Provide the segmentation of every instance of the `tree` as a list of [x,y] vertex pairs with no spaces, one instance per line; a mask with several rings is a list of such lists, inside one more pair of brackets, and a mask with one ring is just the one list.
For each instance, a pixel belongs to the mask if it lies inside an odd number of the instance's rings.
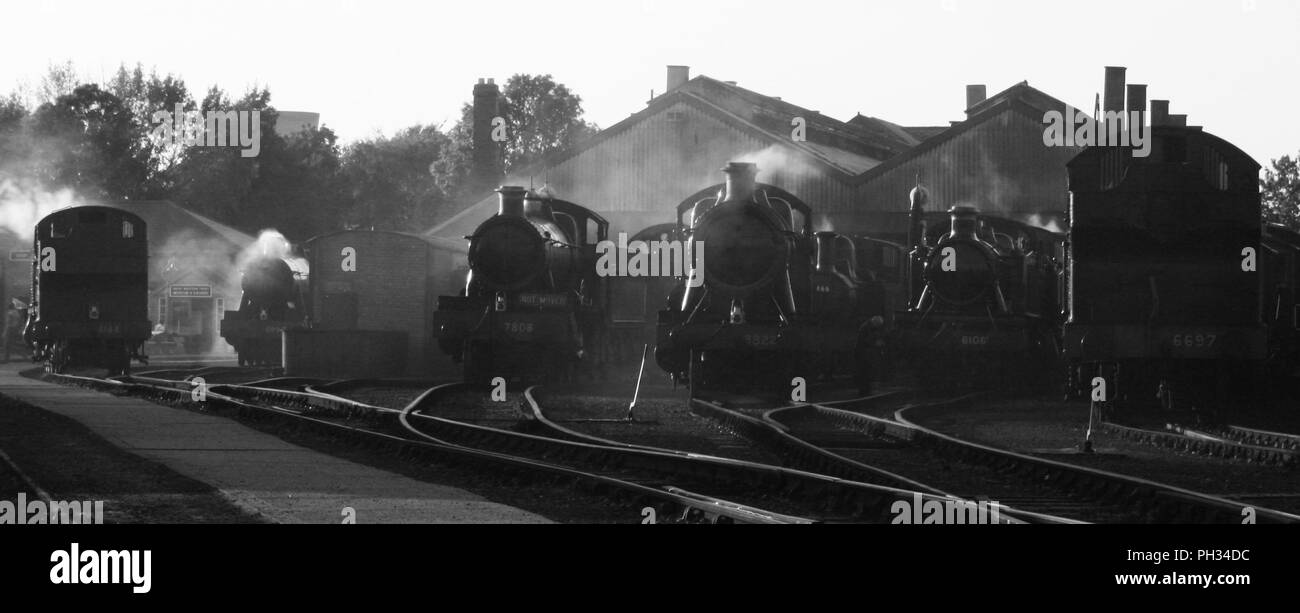
[[[582,120],[581,98],[562,84],[556,83],[551,75],[516,74],[509,79],[502,90],[506,134],[505,149],[506,172],[516,171],[552,155],[564,152],[599,130],[597,126]],[[472,132],[473,121],[471,104],[464,104],[459,122],[448,132],[452,143],[434,165],[435,176],[444,191],[457,200],[480,195],[462,193],[468,182],[473,147]]]
[[48,188],[67,187],[84,196],[103,199],[136,199],[145,195],[149,152],[143,145],[142,129],[120,98],[94,84],[79,85],[71,94],[58,97],[55,102],[43,104],[33,115],[33,132],[39,144],[46,148],[35,168],[36,178]]
[[505,118],[507,127],[506,158],[507,171],[524,167],[540,160],[547,155],[566,150],[597,131],[597,127],[582,120],[583,111],[580,97],[561,84],[556,83],[550,74],[540,75],[516,74],[509,79],[502,92],[505,102]]
[[180,146],[179,161],[167,171],[170,197],[190,210],[254,234],[265,226],[261,224],[273,213],[252,203],[259,186],[264,195],[267,187],[257,185],[265,163],[283,149],[283,142],[273,130],[277,115],[270,105],[270,93],[265,89],[252,89],[237,102],[233,102],[219,87],[210,88],[196,108],[185,106],[184,111],[196,110],[206,113],[213,111],[259,111],[261,144],[258,157],[242,157],[239,147]]
[[391,137],[381,136],[355,143],[346,149],[342,160],[343,179],[349,188],[351,201],[347,224],[353,227],[408,231],[418,231],[428,227],[446,210],[449,200],[445,191],[446,183],[439,183],[436,167],[452,145],[451,139],[435,126],[417,125],[403,130]]
[[12,95],[7,98],[0,100],[0,179],[16,170],[12,162],[25,157],[27,147],[25,143],[25,120],[28,116],[28,111],[17,95]]
[[1282,224],[1293,230],[1300,231],[1300,158],[1299,154],[1296,159],[1286,155],[1272,161],[1272,168],[1265,168],[1265,176],[1261,183],[1261,196],[1265,221]]
[[[196,105],[183,79],[169,74],[161,78],[154,70],[146,80],[141,64],[137,63],[133,70],[128,71],[125,64],[120,65],[116,75],[109,83],[107,89],[122,100],[124,104],[132,113],[139,125],[149,131],[154,127],[153,114],[158,111],[174,112],[177,105],[186,110],[194,110]],[[167,172],[181,160],[184,147],[171,142],[159,142],[146,136],[142,143],[149,153],[149,191],[155,194],[165,193],[169,188]]]

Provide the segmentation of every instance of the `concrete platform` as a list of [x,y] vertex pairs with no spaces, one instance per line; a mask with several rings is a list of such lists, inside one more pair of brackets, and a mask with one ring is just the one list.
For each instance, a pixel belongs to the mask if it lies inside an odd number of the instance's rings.
[[165,407],[138,399],[117,397],[88,390],[42,382],[20,376],[19,371],[33,367],[30,363],[0,364],[0,393],[80,422],[99,436],[129,452],[160,463],[181,474],[211,485],[242,507],[279,523],[341,523],[344,506],[354,508],[356,523],[548,523],[547,519],[520,509],[492,502],[465,490],[423,482],[296,446],[228,419]]

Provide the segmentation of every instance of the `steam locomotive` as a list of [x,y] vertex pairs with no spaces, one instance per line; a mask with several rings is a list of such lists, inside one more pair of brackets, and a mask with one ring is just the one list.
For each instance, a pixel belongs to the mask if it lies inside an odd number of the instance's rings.
[[884,313],[884,293],[878,281],[858,277],[856,247],[852,239],[829,232],[812,232],[812,208],[781,188],[756,182],[756,165],[733,162],[723,169],[727,181],[690,197],[678,207],[679,217],[690,212],[681,232],[689,237],[691,254],[702,250],[702,261],[672,295],[668,307],[659,313],[656,363],[677,381],[689,383],[693,391],[706,388],[787,389],[795,375],[806,379],[831,376],[835,365],[849,362],[860,327],[865,322]]
[[1271,379],[1296,379],[1300,377],[1297,367],[1300,363],[1300,295],[1296,294],[1300,283],[1300,234],[1277,224],[1266,224],[1263,229],[1260,263],[1264,275],[1263,320],[1269,331],[1269,348],[1266,366]]
[[1262,257],[1258,163],[1232,144],[1193,126],[1153,125],[1151,155],[1137,158],[1125,147],[1090,147],[1067,164],[1072,199],[1068,256],[1069,320],[1064,324],[1065,353],[1070,362],[1069,390],[1085,396],[1105,383],[1105,398],[1133,407],[1192,408],[1211,414],[1256,390],[1269,350],[1269,329],[1260,317],[1266,306],[1280,316],[1273,319],[1294,326],[1294,318],[1277,312],[1294,302],[1290,295],[1265,296],[1260,267],[1269,263]]
[[303,287],[305,280],[298,276],[284,259],[270,255],[260,255],[248,261],[241,271],[241,301],[238,309],[225,311],[220,327],[220,335],[237,350],[239,365],[276,365],[281,363],[282,345],[282,329],[304,325],[307,311],[303,299]]
[[500,187],[498,213],[480,224],[469,238],[468,272],[462,296],[439,296],[433,324],[440,348],[463,366],[465,381],[481,385],[495,378],[533,377],[570,378],[581,361],[593,362],[588,347],[604,346],[606,286],[596,272],[596,245],[607,238],[608,222],[593,211],[573,203],[532,193],[519,186]]
[[949,224],[927,224],[923,216],[929,193],[918,185],[910,194],[911,208],[909,236],[908,307],[896,315],[896,325],[890,342],[905,369],[921,381],[934,384],[973,383],[997,383],[1004,386],[1048,380],[1059,353],[1062,236],[1010,220],[980,215],[974,206],[953,206],[948,212]]
[[72,366],[106,367],[110,374],[128,374],[132,358],[146,362],[141,346],[152,335],[148,314],[148,248],[146,223],[138,216],[124,210],[102,206],[74,206],[51,213],[37,223],[33,245],[32,294],[22,338],[31,349],[33,361],[45,361],[49,372],[62,372]]

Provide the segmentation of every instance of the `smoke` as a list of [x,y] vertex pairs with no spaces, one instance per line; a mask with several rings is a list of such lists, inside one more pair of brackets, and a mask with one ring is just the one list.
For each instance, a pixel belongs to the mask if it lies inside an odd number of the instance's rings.
[[1029,215],[1022,220],[1025,224],[1056,233],[1065,233],[1065,229],[1054,216],[1046,216],[1036,213]]
[[261,231],[256,240],[252,243],[239,254],[236,265],[240,272],[253,260],[264,257],[276,257],[285,261],[296,276],[306,279],[310,268],[306,259],[296,252],[289,240],[281,233],[272,227]]
[[[306,276],[309,267],[306,260],[295,253],[289,241],[275,229],[263,230],[255,241],[235,254],[228,242],[214,237],[204,237],[189,229],[173,233],[163,240],[150,239],[154,243],[162,246],[151,250],[155,260],[161,289],[176,284],[190,284],[223,283],[213,287],[213,297],[225,297],[224,310],[237,310],[242,295],[241,272],[248,263],[262,256],[278,257],[284,260],[296,274]],[[200,350],[203,359],[228,359],[234,349],[214,330],[212,345]]]
[[[735,156],[723,162],[755,163],[758,169],[757,181],[776,184],[783,178],[815,173],[816,169],[803,158],[788,147],[774,144],[760,150]],[[714,183],[720,182],[715,179]]]
[[0,226],[9,230],[24,240],[32,240],[36,223],[42,218],[58,209],[68,206],[76,202],[77,198],[72,189],[63,189],[50,191],[9,179],[0,179]]

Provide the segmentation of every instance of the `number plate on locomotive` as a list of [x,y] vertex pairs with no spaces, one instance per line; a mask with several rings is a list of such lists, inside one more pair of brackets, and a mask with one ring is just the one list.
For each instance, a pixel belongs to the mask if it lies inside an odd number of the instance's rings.
[[758,348],[771,348],[777,345],[777,334],[768,334],[748,333],[743,335],[743,340],[748,346]]
[[1214,348],[1218,339],[1218,335],[1214,333],[1192,332],[1185,333],[1176,333],[1172,335],[1171,342],[1172,346],[1176,348],[1183,349]]
[[96,331],[98,335],[122,335],[122,327],[120,322],[100,322],[96,324]]
[[569,306],[569,296],[566,294],[547,294],[525,293],[519,295],[518,301],[521,306],[547,308],[565,308]]
[[528,336],[534,333],[536,325],[532,322],[522,321],[505,321],[500,324],[502,330],[508,334],[516,336]]

